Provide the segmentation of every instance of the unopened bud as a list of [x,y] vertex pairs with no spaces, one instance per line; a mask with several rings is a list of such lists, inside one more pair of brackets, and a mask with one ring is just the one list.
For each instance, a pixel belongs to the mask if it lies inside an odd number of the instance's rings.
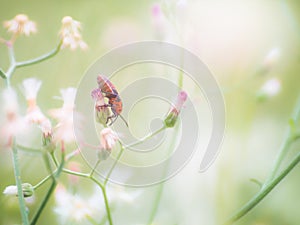
[[56,146],[53,140],[53,139],[52,135],[45,135],[44,133],[42,140],[44,149],[50,153],[51,153],[55,150]]
[[96,89],[94,89],[91,93],[93,100],[94,98],[95,104],[95,117],[97,122],[105,126],[106,126],[107,121],[109,116],[110,116],[110,112],[108,107],[104,100],[104,98],[100,89],[98,88]]
[[97,153],[97,156],[100,161],[106,160],[110,155],[111,153],[111,151],[101,148]]
[[[26,199],[26,197],[30,197],[34,194],[34,190],[32,185],[28,183],[24,183],[23,185],[22,183],[22,189],[23,195]],[[9,186],[7,186],[3,192],[3,194],[7,195],[18,196],[18,190],[17,186],[13,185]]]
[[164,121],[166,127],[174,127],[178,118],[178,116],[182,107],[185,102],[187,98],[187,93],[184,91],[180,91],[177,97],[175,105],[172,107],[170,111],[167,115]]

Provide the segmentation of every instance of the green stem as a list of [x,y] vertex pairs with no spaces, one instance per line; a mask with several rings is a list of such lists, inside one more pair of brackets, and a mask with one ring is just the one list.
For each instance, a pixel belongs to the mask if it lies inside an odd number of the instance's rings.
[[[152,210],[151,211],[148,223],[148,225],[151,225],[153,222],[157,213],[160,204],[162,193],[163,193],[164,183],[160,183],[157,191],[156,196],[154,201]],[[162,178],[165,177],[166,174],[168,170],[169,165],[165,165],[164,170],[162,172]],[[173,140],[178,135],[179,129],[178,131],[179,127],[177,125],[174,130],[175,131]],[[174,149],[175,141],[174,141],[170,147],[169,149],[171,149],[168,151],[172,151]]]
[[162,127],[151,133],[147,135],[141,139],[133,143],[126,146],[127,145],[123,145],[123,148],[126,149],[133,147],[142,143],[146,141],[156,135],[161,132],[167,128],[166,126],[162,126]]
[[110,225],[113,225],[112,218],[111,214],[108,200],[107,196],[106,189],[107,188],[103,187],[101,188],[104,199],[106,209],[107,213],[107,217]]
[[[30,225],[35,225],[39,218],[43,210],[48,202],[50,198],[50,197],[55,189],[56,185],[57,185],[57,181],[56,181],[63,169],[65,161],[64,159],[65,157],[65,152],[63,151],[61,151],[61,162],[55,174],[51,176],[52,178],[52,182],[50,187],[37,212],[31,222]],[[48,169],[50,164],[49,159],[47,156],[47,160],[45,157],[45,162],[47,166]],[[52,172],[51,173],[52,175]]]
[[61,48],[62,42],[60,42],[56,48],[49,52],[39,57],[29,60],[18,62],[16,64],[16,68],[24,67],[27,66],[39,63],[40,62],[44,61],[54,56],[59,52]]
[[18,144],[16,144],[17,149],[20,151],[31,153],[38,154],[42,154],[43,152],[41,150],[32,148],[30,147],[23,146]]
[[163,191],[164,184],[160,184],[158,188],[158,190],[156,194],[154,202],[153,207],[150,214],[148,225],[151,225],[152,224],[154,220],[159,207],[160,202]]
[[115,167],[119,161],[119,160],[121,157],[123,153],[125,148],[121,145],[121,149],[118,155],[117,156],[117,157],[109,171],[105,179],[103,186],[105,187]]
[[252,209],[270,193],[285,177],[300,161],[300,153],[297,154],[297,155],[291,162],[276,178],[271,181],[261,189],[261,191],[256,194],[256,195],[228,220],[225,224],[227,225],[232,224],[237,221],[242,217],[245,215]]
[[47,181],[54,176],[52,175],[54,174],[51,174],[47,176],[43,179],[37,184],[34,186],[33,187],[34,191],[35,190],[37,189],[41,186]]
[[[290,126],[288,132],[284,141],[281,146],[278,154],[276,159],[272,170],[268,178],[266,179],[265,184],[269,183],[276,175],[277,174],[284,159],[287,154],[290,147],[293,142],[298,138],[297,135],[299,134],[296,134],[294,128]],[[293,114],[292,117],[293,124],[295,122],[299,119],[300,109],[300,96],[298,100]]]
[[14,143],[12,148],[13,152],[13,165],[15,177],[15,179],[18,191],[18,197],[20,209],[22,221],[23,225],[29,225],[28,216],[24,198],[22,188],[22,184],[21,177],[18,160],[18,151]]
[[74,171],[67,169],[63,168],[62,171],[62,172],[73,175],[86,178],[90,178],[90,174],[83,173]]
[[113,223],[110,209],[107,195],[105,186],[100,183],[97,179],[92,176],[92,177],[89,178],[96,183],[100,188],[102,192],[104,200],[106,210],[107,214],[107,218],[109,223],[109,225],[113,225]]

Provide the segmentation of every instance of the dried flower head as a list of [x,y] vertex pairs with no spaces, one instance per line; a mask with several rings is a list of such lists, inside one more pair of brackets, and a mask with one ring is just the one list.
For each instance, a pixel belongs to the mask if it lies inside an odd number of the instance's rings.
[[8,31],[8,32],[12,33],[16,35],[24,34],[24,35],[28,36],[32,33],[36,33],[37,31],[35,22],[29,20],[28,16],[24,14],[17,14],[12,20],[6,21],[3,23],[4,29],[5,27]]
[[78,47],[82,49],[83,50],[87,49],[87,44],[83,41],[80,30],[81,30],[81,24],[80,22],[75,20],[72,17],[68,16],[67,16],[62,19],[62,25],[61,29],[59,33],[62,43],[62,48],[69,48],[72,50],[74,50],[78,48]]

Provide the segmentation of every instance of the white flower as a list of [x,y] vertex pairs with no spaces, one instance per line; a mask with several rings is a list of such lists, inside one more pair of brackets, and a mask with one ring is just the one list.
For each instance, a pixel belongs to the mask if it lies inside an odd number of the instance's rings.
[[75,106],[74,103],[76,95],[76,91],[78,91],[74,88],[66,88],[68,89],[63,89],[60,91],[63,102],[63,104],[62,108],[50,110],[50,115],[54,118],[58,120],[58,123],[56,127],[55,126],[54,139],[56,141],[62,141],[68,143],[75,141],[75,137],[73,129],[73,116],[74,110]]
[[81,28],[81,23],[75,20],[72,17],[68,16],[67,16],[62,19],[62,27],[59,34],[62,41],[62,48],[69,48],[72,50],[74,50],[79,47],[80,48],[84,50],[88,47],[86,43],[82,40],[82,37],[80,32]]
[[[27,183],[23,183],[22,186],[22,190],[24,197],[29,197],[33,196],[34,192],[33,186],[31,184]],[[18,190],[17,186],[13,185],[9,185],[11,186],[7,186],[3,192],[3,194],[13,196],[18,196]]]
[[[22,84],[23,86],[23,90],[25,97],[27,101],[35,101],[37,97],[37,95],[40,89],[42,83],[43,82],[35,78],[29,78],[24,80],[23,80]],[[28,104],[30,105],[29,102]]]
[[28,107],[27,108],[26,120],[30,123],[33,123],[38,124],[42,131],[45,137],[50,136],[52,132],[52,126],[50,121],[42,112],[36,102],[37,95],[40,89],[42,83],[40,80],[33,78],[27,78],[29,79],[25,79],[22,83],[23,91],[25,98],[26,98]]
[[131,205],[130,204],[134,205],[134,203],[138,197],[142,194],[142,191],[138,190],[134,190],[126,188],[122,186],[110,184],[107,188],[107,194],[110,202],[113,207],[125,207],[123,206],[127,204]]
[[0,141],[1,143],[6,145],[10,145],[13,137],[25,131],[26,127],[27,129],[25,118],[20,116],[19,113],[19,108],[17,96],[16,92],[11,88],[6,88],[2,93],[2,109],[4,113],[5,117],[0,126],[0,137],[1,137]]
[[64,186],[60,185],[56,188],[55,195],[56,205],[53,210],[58,214],[60,220],[60,224],[83,224],[88,217],[92,217],[97,215],[103,206],[102,199],[97,198],[93,194],[91,198],[82,197],[77,194],[72,194],[66,190]]
[[37,31],[35,22],[29,20],[28,16],[24,14],[19,14],[14,17],[14,19],[7,21],[4,22],[4,28],[5,28],[10,32],[14,34],[24,34],[27,36],[28,36],[32,33],[36,33]]
[[264,94],[269,97],[270,97],[274,96],[280,92],[281,88],[281,84],[280,80],[276,78],[273,78],[269,80],[262,86],[261,91]]
[[7,186],[3,192],[4,195],[16,196],[18,195],[18,191],[17,186],[13,185],[9,186]]
[[114,146],[115,146],[118,139],[119,139],[117,133],[115,132],[110,128],[104,128],[100,133],[100,139],[101,147],[106,150],[111,151]]

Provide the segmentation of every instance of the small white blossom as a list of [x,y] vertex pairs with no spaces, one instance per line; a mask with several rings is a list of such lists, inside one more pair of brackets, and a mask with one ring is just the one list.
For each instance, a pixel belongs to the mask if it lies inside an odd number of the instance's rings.
[[105,128],[101,131],[100,135],[100,139],[101,147],[106,150],[111,151],[114,146],[115,146],[118,139],[119,139],[117,133],[115,132],[110,128]]
[[7,186],[3,192],[4,195],[16,196],[18,195],[18,191],[17,186],[13,185],[9,185],[11,186]]
[[275,78],[269,80],[262,86],[261,91],[261,92],[269,97],[275,96],[276,95],[280,92],[281,88],[281,83],[279,79]]
[[9,31],[8,32],[15,34],[24,34],[27,36],[28,36],[32,33],[36,33],[37,31],[35,22],[29,20],[28,16],[24,14],[17,14],[12,20],[6,21],[3,23],[4,27],[5,28]]
[[[23,183],[22,186],[22,191],[25,198],[33,196],[34,192],[33,186],[31,184],[27,183]],[[7,186],[3,192],[3,194],[13,196],[18,196],[18,190],[17,186],[13,185],[9,185],[11,186]]]
[[19,113],[19,106],[18,102],[17,95],[14,89],[10,88],[6,88],[2,93],[2,109],[4,113],[3,114],[5,115],[4,119],[1,123],[0,128],[0,138],[1,136],[0,142],[5,145],[10,145],[11,143],[11,139],[15,136],[25,131],[27,127],[26,124],[25,118],[20,116]]
[[29,79],[25,79],[22,83],[23,91],[25,98],[26,98],[28,107],[27,108],[26,120],[30,123],[33,123],[38,124],[43,133],[45,137],[51,135],[52,131],[52,126],[50,121],[42,112],[36,102],[37,95],[40,89],[42,83],[40,80],[33,78],[27,78]]
[[75,137],[73,129],[73,113],[77,112],[74,112],[75,104],[74,105],[76,94],[76,88],[66,88],[68,89],[63,89],[60,91],[63,102],[63,104],[62,108],[50,110],[50,114],[53,118],[57,119],[58,123],[56,127],[55,128],[54,136],[54,140],[58,141],[62,141],[66,143],[74,142],[75,138]]
[[23,80],[22,84],[23,86],[23,90],[25,97],[27,101],[35,101],[37,97],[37,95],[40,89],[42,83],[43,82],[35,78],[29,78],[24,80]]
[[88,47],[86,43],[82,40],[82,37],[80,32],[81,28],[81,24],[80,22],[75,20],[71,17],[69,16],[67,16],[62,19],[62,27],[59,34],[62,41],[62,48],[69,48],[72,50],[74,50],[79,47],[80,48],[84,50]]
[[83,224],[87,218],[92,217],[97,215],[102,208],[104,210],[102,200],[92,195],[92,197],[88,198],[82,197],[77,194],[73,194],[67,191],[63,185],[59,185],[56,189],[55,194],[56,205],[54,208],[55,213],[59,215],[60,224]]

